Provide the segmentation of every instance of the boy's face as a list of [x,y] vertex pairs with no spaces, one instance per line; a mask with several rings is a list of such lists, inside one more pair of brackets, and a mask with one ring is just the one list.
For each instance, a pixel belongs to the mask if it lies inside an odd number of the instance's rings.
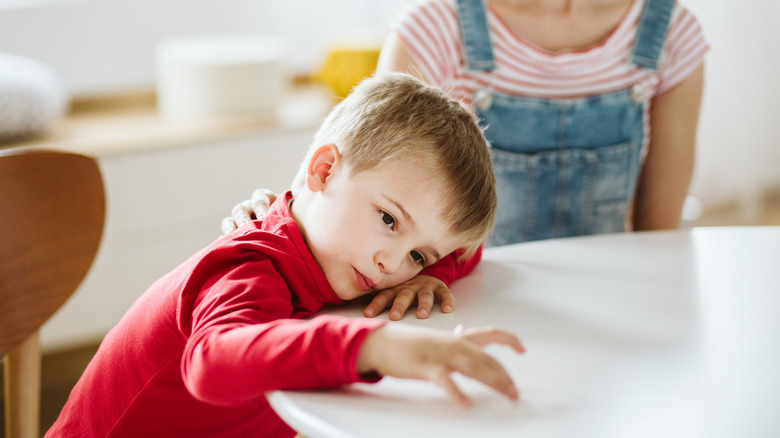
[[443,199],[439,185],[427,168],[410,160],[400,160],[396,163],[350,175],[346,166],[337,158],[328,168],[318,167],[322,174],[307,177],[316,179],[313,186],[307,178],[307,188],[295,200],[293,205],[294,215],[303,232],[308,246],[339,298],[349,300],[371,292],[395,286],[412,278],[425,266],[429,266],[463,245],[463,240],[450,233],[448,225],[440,218]]

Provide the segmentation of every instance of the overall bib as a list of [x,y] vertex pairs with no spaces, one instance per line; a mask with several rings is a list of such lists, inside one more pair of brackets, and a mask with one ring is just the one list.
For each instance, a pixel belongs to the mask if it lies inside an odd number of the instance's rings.
[[[506,95],[487,88],[477,89],[473,97],[474,108],[490,144],[493,167],[497,182],[498,207],[495,229],[486,242],[486,247],[550,238],[625,231],[641,167],[644,132],[644,109],[649,103],[641,83],[627,89],[574,99],[551,99]],[[656,70],[675,0],[646,0],[629,62],[644,68]],[[495,67],[483,0],[457,0],[466,68],[470,70],[492,71]]]

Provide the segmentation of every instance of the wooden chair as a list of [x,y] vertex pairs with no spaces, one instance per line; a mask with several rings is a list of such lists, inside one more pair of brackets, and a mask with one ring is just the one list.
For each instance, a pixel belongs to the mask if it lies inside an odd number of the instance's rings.
[[39,330],[46,320],[72,295],[84,278],[92,264],[101,240],[105,213],[104,183],[94,158],[72,153],[19,148],[0,152],[0,356],[5,360],[5,409],[6,437],[40,437],[40,359]]

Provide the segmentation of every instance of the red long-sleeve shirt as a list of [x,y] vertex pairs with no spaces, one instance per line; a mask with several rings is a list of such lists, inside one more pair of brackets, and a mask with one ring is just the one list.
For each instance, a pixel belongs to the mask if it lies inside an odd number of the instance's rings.
[[264,392],[275,389],[330,388],[358,381],[376,380],[358,375],[354,369],[358,352],[367,334],[384,323],[379,320],[324,316],[303,320],[328,304],[341,304],[307,247],[284,201],[275,203],[262,223],[254,221],[209,245],[151,286],[104,339],[100,349],[73,390],[67,403],[47,437],[126,437],[173,436],[200,437],[230,436],[243,437],[281,437],[295,434],[269,407]]

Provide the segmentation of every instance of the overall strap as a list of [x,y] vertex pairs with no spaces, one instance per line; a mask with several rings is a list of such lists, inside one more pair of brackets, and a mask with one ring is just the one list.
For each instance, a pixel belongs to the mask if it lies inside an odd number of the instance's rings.
[[675,0],[645,0],[643,7],[635,40],[630,59],[632,63],[640,66],[655,70],[658,68],[658,63],[665,40],[668,27],[670,23]]
[[456,0],[461,32],[462,44],[465,63],[468,70],[493,70],[495,65],[490,38],[489,28],[486,13],[485,0]]

